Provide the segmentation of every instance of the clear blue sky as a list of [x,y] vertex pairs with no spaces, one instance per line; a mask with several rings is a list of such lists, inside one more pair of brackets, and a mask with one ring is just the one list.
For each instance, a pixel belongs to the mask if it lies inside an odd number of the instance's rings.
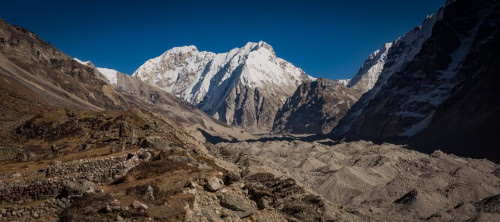
[[248,41],[256,42],[262,40],[273,46],[278,56],[296,65],[312,76],[334,79],[352,77],[369,54],[380,47],[386,42],[390,42],[421,23],[426,15],[436,12],[445,0],[358,0],[344,1],[328,0],[281,1],[265,0],[243,1],[192,0],[158,1],[140,0],[128,1],[124,0],[48,1],[33,1],[13,0],[1,2],[0,17],[12,24],[19,25],[34,32],[70,56],[91,61],[98,66],[111,68],[130,74],[148,59],[158,56],[173,46],[196,45],[200,51],[225,52],[235,47],[241,47]]

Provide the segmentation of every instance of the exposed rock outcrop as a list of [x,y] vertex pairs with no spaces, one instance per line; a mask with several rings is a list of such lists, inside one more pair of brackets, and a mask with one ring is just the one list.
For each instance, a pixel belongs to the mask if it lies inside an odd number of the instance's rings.
[[273,125],[273,133],[313,134],[325,134],[330,132],[339,121],[356,102],[363,92],[360,90],[348,88],[341,84],[331,80],[325,79],[318,79],[311,82],[307,82],[298,87],[293,96],[289,98],[276,114],[275,121]]
[[457,154],[475,157],[486,157],[496,161],[500,161],[500,154],[497,148],[496,133],[500,127],[499,115],[500,109],[498,94],[498,50],[500,39],[498,28],[499,3],[495,0],[477,2],[470,0],[451,1],[436,14],[428,17],[424,23],[393,43],[387,54],[385,65],[374,88],[363,95],[358,102],[339,123],[333,132],[335,136],[356,139],[386,140],[409,141],[417,149],[430,152],[434,149],[440,149]]

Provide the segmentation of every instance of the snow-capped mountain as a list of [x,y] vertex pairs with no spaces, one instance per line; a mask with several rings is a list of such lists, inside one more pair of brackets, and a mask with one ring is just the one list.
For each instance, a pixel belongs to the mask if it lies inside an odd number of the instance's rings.
[[[430,151],[434,149],[441,149],[463,155],[484,156],[486,152],[478,152],[477,149],[495,153],[494,131],[498,132],[499,124],[500,101],[492,104],[493,99],[498,101],[498,79],[499,41],[499,0],[488,0],[479,2],[471,0],[450,1],[435,14],[427,17],[422,25],[415,28],[404,36],[394,41],[388,51],[377,81],[372,89],[363,95],[357,104],[353,106],[333,131],[335,136],[356,139],[365,139],[384,140],[398,138],[408,138],[411,144],[418,144]],[[488,111],[476,113],[472,110],[485,110],[486,106]],[[477,130],[486,128],[491,131]]]
[[276,112],[301,83],[306,80],[313,80],[313,78],[305,74],[301,69],[282,59],[277,57],[272,47],[268,44],[262,41],[258,43],[249,42],[243,48],[235,48],[228,52],[216,54],[211,52],[200,51],[194,46],[188,46],[172,48],[161,55],[146,62],[134,72],[133,76],[167,91],[185,100],[218,119],[232,125],[239,125],[251,132],[267,131],[271,129]]
[[360,90],[366,92],[373,88],[379,76],[382,71],[385,64],[388,52],[392,45],[392,43],[386,43],[381,49],[377,50],[370,55],[363,64],[358,72],[348,83],[348,87]]
[[361,67],[359,72],[351,81],[349,86],[359,88],[363,90],[368,90],[360,99],[356,105],[351,108],[334,130],[337,135],[346,134],[352,130],[362,130],[358,128],[352,128],[353,125],[362,114],[365,108],[369,105],[372,100],[384,86],[389,78],[403,69],[415,56],[420,50],[423,44],[430,36],[438,15],[431,15],[426,18],[421,26],[416,27],[402,37],[389,44],[385,44],[383,48],[372,53]]

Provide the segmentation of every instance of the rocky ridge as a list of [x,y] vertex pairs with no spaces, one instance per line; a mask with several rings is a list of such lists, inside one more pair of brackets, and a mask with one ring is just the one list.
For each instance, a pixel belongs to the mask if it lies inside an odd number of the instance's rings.
[[[496,115],[466,113],[458,110],[473,110],[486,105],[490,111],[499,109],[490,95],[498,94],[493,90],[480,90],[493,88],[499,80],[495,77],[496,63],[490,58],[496,58],[495,54],[498,41],[497,32],[493,31],[497,22],[498,1],[484,1],[480,4],[467,0],[450,1],[434,15],[428,17],[422,26],[413,30],[403,37],[395,41],[389,50],[384,67],[374,88],[362,96],[358,102],[341,121],[334,130],[334,135],[351,139],[392,140],[403,140],[408,137],[411,144],[416,145],[415,149],[427,151],[438,148],[451,152],[476,157],[489,157],[498,160],[498,153],[491,131],[499,127]],[[477,146],[481,151],[469,149]],[[481,130],[485,133],[473,133]],[[478,89],[481,93],[473,91]]]
[[314,81],[301,84],[292,97],[290,97],[280,109],[276,115],[272,131],[273,133],[312,134],[323,134],[330,133],[333,128],[338,122],[347,112],[351,106],[355,104],[362,93],[360,90],[348,88],[341,84],[331,80],[321,78]]

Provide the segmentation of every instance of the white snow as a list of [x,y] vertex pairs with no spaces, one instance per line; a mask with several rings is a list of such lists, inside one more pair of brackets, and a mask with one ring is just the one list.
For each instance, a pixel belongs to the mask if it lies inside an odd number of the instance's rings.
[[[277,57],[272,47],[261,40],[259,43],[250,42],[241,48],[235,48],[225,53],[215,53],[197,50],[195,46],[176,47],[168,50],[160,56],[147,61],[134,72],[133,76],[157,86],[195,105],[200,103],[206,98],[210,98],[204,102],[206,106],[217,106],[224,98],[226,90],[240,83],[250,88],[270,88],[277,91],[276,86],[283,86],[296,87],[301,84],[305,74],[301,69],[282,59]],[[307,76],[311,80],[315,79]]]
[[[117,84],[117,76],[119,72],[115,70],[107,68],[95,67],[104,78],[106,81],[112,84]],[[92,66],[93,68],[93,63],[89,61],[81,61],[81,60],[77,58],[72,58],[76,61],[83,65],[88,66]]]
[[73,58],[74,60],[83,65],[87,66],[91,64],[93,64],[89,61],[83,61],[77,58]]
[[355,75],[349,83],[348,87],[351,87],[361,89],[365,91],[368,91],[373,88],[378,78],[384,67],[388,52],[392,45],[392,43],[386,43],[381,49],[377,50],[370,55],[365,62],[361,67],[357,75]]
[[118,71],[112,69],[104,68],[97,67],[98,71],[104,76],[109,83],[113,84],[117,84],[117,79]]
[[333,80],[336,82],[342,84],[340,85],[348,86],[351,80],[352,79],[340,79],[336,80]]
[[[467,55],[476,36],[479,26],[484,22],[478,22],[476,26],[468,33],[464,36],[460,36],[461,40],[460,46],[453,52],[449,55],[452,61],[448,66],[446,70],[438,71],[436,74],[439,81],[437,86],[429,86],[432,90],[426,93],[423,93],[408,100],[405,104],[418,103],[428,103],[435,107],[440,106],[449,96],[452,90],[457,84],[455,77]],[[426,128],[426,127],[430,122],[429,118],[432,114],[420,122],[411,127],[400,135],[408,135],[412,136]],[[485,13],[483,19],[490,13]]]
[[[362,71],[365,70],[371,71],[370,75],[375,76],[377,72],[380,72],[373,87],[363,95],[362,99],[357,102],[357,110],[350,112],[343,118],[347,120],[347,124],[338,129],[338,133],[342,134],[350,130],[353,122],[362,114],[364,109],[385,85],[392,75],[404,69],[407,64],[420,52],[423,43],[431,36],[434,25],[438,20],[442,19],[443,10],[439,10],[437,14],[427,16],[422,25],[415,28],[401,37],[393,41],[391,45],[384,45],[383,49],[388,48],[385,60],[376,60],[379,62],[371,62],[375,56],[380,54],[380,52],[375,52],[367,59],[368,66],[364,65],[360,69],[360,73],[367,73]],[[350,86],[354,86],[357,81],[355,76],[350,82]],[[370,65],[377,66],[372,69]],[[362,75],[357,77],[360,79]],[[389,49],[394,48],[395,50]]]

